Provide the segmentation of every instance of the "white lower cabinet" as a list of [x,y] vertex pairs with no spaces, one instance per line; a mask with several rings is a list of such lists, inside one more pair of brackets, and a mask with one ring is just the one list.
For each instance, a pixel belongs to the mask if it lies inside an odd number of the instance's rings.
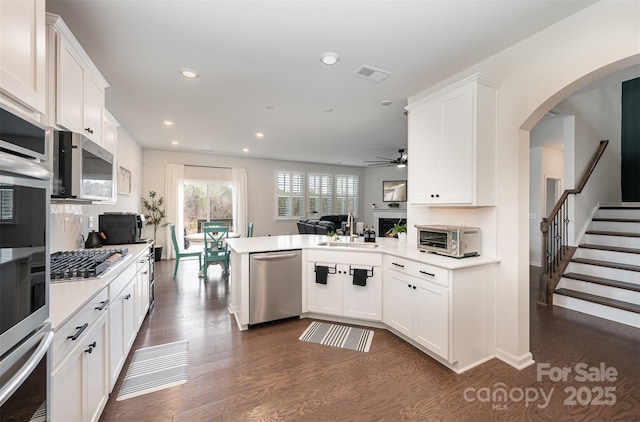
[[108,317],[105,311],[96,321],[87,333],[78,338],[78,342],[54,370],[51,378],[52,410],[51,421],[97,421],[108,399],[109,392],[108,381]]
[[110,325],[109,323],[110,351],[110,381],[109,390],[112,391],[135,338],[137,331],[137,321],[135,309],[136,291],[136,278],[129,278],[129,282],[116,298],[111,303],[109,311]]
[[136,302],[136,314],[137,322],[136,327],[140,327],[145,319],[149,305],[149,266],[148,255],[142,255],[138,260],[136,264],[136,274],[137,283],[135,304]]
[[449,357],[449,293],[448,289],[403,273],[390,269],[385,272],[384,293],[384,322],[402,334],[410,338],[446,359]]
[[[309,251],[308,257],[306,278],[307,282],[307,311],[320,314],[378,321],[382,320],[382,277],[381,256],[377,254],[353,252],[340,253],[320,251]],[[329,270],[326,284],[316,283],[316,266],[327,266]],[[362,286],[354,284],[354,273],[355,269],[367,270],[366,285]]]

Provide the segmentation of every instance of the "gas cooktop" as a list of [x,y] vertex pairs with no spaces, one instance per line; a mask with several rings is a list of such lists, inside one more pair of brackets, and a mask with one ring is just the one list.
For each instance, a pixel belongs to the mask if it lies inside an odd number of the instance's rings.
[[109,268],[128,254],[128,248],[108,249],[101,249],[66,251],[51,254],[51,266],[50,277],[52,282],[59,281],[68,281],[72,280],[96,277],[106,272]]

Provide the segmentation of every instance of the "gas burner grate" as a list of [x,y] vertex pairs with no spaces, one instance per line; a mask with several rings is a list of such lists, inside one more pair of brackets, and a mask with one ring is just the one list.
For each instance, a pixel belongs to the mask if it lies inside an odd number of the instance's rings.
[[89,278],[94,278],[104,273],[113,265],[128,254],[128,248],[112,249],[82,250],[56,252],[51,255],[51,266],[50,275],[51,281],[60,281]]

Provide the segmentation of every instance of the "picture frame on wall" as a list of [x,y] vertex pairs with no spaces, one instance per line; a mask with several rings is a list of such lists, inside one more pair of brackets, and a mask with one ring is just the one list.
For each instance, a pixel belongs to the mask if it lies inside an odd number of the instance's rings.
[[129,195],[131,194],[131,172],[125,168],[119,165],[118,172],[118,184],[117,191],[118,189],[118,194]]
[[394,180],[392,181],[383,181],[383,202],[407,202],[407,180]]

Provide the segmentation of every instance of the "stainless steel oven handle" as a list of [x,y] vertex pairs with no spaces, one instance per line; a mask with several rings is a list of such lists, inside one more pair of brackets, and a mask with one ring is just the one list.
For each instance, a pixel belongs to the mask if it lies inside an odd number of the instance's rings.
[[16,391],[24,382],[37,366],[46,353],[47,353],[54,336],[53,332],[49,331],[43,338],[35,351],[22,368],[4,385],[0,391],[0,406],[4,404]]

